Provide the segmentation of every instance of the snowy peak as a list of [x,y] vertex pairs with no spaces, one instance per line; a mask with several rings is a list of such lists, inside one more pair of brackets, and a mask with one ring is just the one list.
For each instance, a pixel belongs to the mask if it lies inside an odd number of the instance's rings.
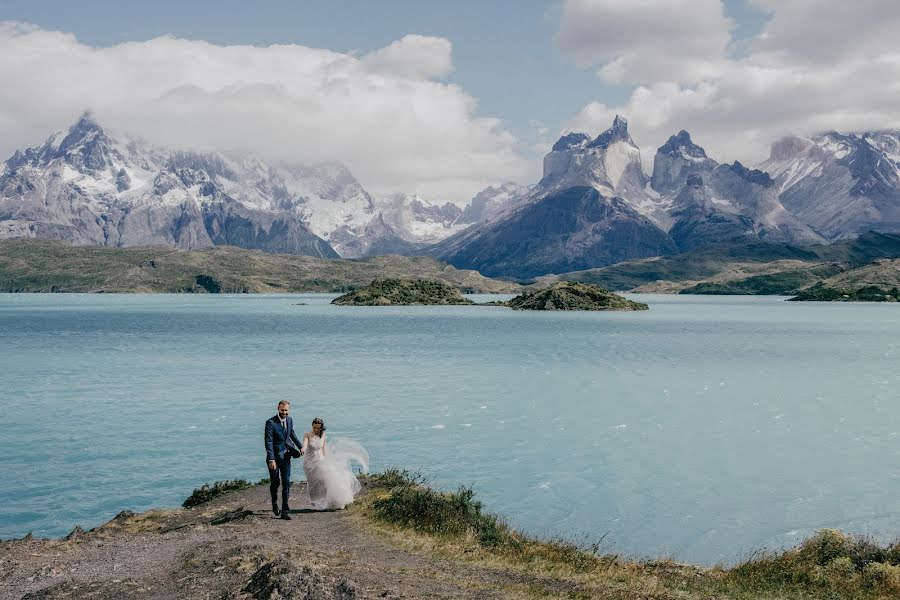
[[594,141],[589,144],[589,147],[604,148],[604,149],[617,142],[625,142],[633,146],[636,146],[629,133],[627,120],[617,114],[611,127],[599,135]]

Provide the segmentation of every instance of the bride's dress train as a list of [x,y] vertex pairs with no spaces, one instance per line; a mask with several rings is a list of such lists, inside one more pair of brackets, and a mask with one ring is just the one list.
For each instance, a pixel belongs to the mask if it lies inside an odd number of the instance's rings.
[[354,497],[361,490],[361,485],[354,474],[352,466],[354,462],[360,465],[363,473],[368,472],[369,455],[356,441],[344,438],[329,439],[324,453],[325,438],[311,435],[308,438],[308,445],[304,455],[304,469],[312,508],[317,510],[334,509],[342,509],[353,501]]

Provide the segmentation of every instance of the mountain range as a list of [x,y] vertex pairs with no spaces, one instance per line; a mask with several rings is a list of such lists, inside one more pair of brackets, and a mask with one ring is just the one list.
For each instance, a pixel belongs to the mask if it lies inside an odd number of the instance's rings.
[[533,186],[506,184],[485,188],[463,207],[402,193],[377,199],[370,195],[345,166],[334,162],[311,165],[266,162],[250,156],[224,152],[205,153],[156,147],[133,137],[110,134],[88,112],[67,130],[55,133],[41,145],[14,153],[0,172],[0,238],[30,237],[66,240],[74,244],[111,246],[166,245],[184,249],[229,245],[278,253],[351,258],[388,254],[425,254],[491,276],[521,278],[601,267],[630,259],[670,255],[721,242],[771,243],[801,245],[822,244],[855,237],[869,230],[900,231],[900,130],[887,129],[856,134],[828,133],[810,138],[790,136],[774,142],[768,159],[755,167],[717,162],[683,130],[672,136],[655,152],[651,175],[644,173],[640,150],[629,133],[627,120],[617,116],[609,129],[594,137],[582,132],[563,135],[544,158],[543,178]]

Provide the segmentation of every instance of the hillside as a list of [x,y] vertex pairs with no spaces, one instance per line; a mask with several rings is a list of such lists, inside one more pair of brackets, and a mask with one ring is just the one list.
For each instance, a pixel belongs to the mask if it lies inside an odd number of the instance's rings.
[[191,292],[236,293],[343,292],[363,286],[380,277],[429,279],[449,285],[465,293],[515,293],[521,289],[519,285],[489,279],[475,271],[461,270],[426,257],[381,256],[364,259],[324,259],[305,256],[272,254],[232,247],[221,247],[192,251],[161,247],[110,248],[94,246],[73,246],[57,241],[19,239],[0,241],[0,292],[119,292],[170,293]]
[[567,273],[539,279],[540,283],[547,284],[560,280],[593,283],[612,290],[655,293],[742,294],[790,294],[830,278],[869,281],[867,271],[851,274],[855,270],[865,267],[875,271],[882,269],[872,262],[900,257],[900,235],[870,232],[856,239],[835,244],[798,247],[785,244],[721,244],[700,248],[677,255],[624,262],[607,267]]

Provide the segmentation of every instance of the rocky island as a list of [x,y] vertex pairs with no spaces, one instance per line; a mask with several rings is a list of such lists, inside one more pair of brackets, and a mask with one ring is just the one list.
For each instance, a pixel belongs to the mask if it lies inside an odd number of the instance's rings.
[[401,305],[470,305],[475,303],[463,296],[457,288],[441,282],[422,279],[408,279],[387,278],[373,280],[369,285],[335,298],[331,304],[346,306],[378,306]]
[[598,286],[590,284],[563,281],[554,284],[547,288],[526,292],[510,300],[506,304],[511,308],[518,310],[567,310],[590,311],[625,311],[648,310],[648,304],[632,301]]
[[600,551],[599,544],[579,545],[561,540],[539,540],[514,531],[498,516],[485,512],[470,487],[442,493],[429,487],[423,477],[394,469],[363,479],[363,492],[346,511],[311,511],[305,482],[293,483],[293,519],[287,524],[268,511],[268,485],[236,480],[198,488],[181,509],[155,509],[142,513],[124,511],[107,523],[86,532],[77,527],[63,539],[24,538],[0,542],[0,598],[52,599],[89,597],[104,600],[124,598],[307,599],[332,600],[421,598],[486,599],[532,598],[696,600],[808,600],[813,598],[884,599],[900,595],[900,542],[886,547],[833,530],[822,530],[791,550],[752,554],[749,560],[731,568],[691,566],[666,559],[630,560]]

